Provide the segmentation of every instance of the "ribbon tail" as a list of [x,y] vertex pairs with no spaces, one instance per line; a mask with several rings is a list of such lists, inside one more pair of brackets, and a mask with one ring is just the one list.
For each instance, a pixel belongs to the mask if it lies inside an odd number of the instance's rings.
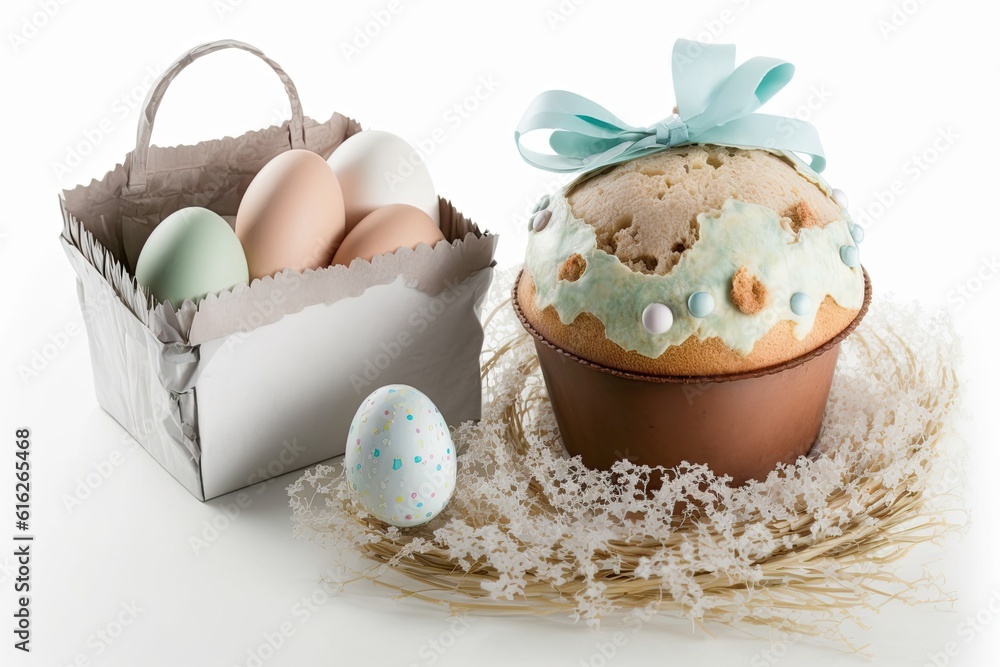
[[550,154],[530,150],[518,143],[518,149],[523,159],[531,165],[551,172],[564,173],[586,171],[631,160],[647,154],[665,150],[667,147],[655,143],[652,137],[636,142],[631,141],[611,142],[594,148],[605,148],[601,151],[588,154],[583,150],[580,155]]
[[807,165],[816,173],[822,172],[826,165],[825,153],[816,128],[807,122],[787,117],[763,114],[752,114],[734,120],[722,125],[704,130],[694,138],[692,142],[725,145],[746,148],[760,148],[800,154],[810,157]]
[[[646,141],[649,133],[641,128],[629,126],[603,107],[581,96],[565,91],[554,90],[541,93],[531,103],[518,124],[514,134],[516,146],[523,159],[534,166],[551,171],[568,172],[591,168],[605,163],[622,161],[637,142]],[[532,132],[550,130],[549,144],[556,154],[543,153],[526,148],[521,138]]]

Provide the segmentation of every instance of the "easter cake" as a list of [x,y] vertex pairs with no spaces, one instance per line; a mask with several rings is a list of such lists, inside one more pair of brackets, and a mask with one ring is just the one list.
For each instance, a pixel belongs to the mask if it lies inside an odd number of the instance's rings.
[[584,359],[619,370],[645,374],[695,376],[738,373],[775,366],[822,346],[852,323],[862,307],[865,289],[855,241],[862,235],[832,193],[820,179],[812,179],[781,157],[766,151],[698,145],[667,150],[614,166],[546,198],[533,219],[525,266],[517,288],[519,305],[531,326],[549,342]]
[[[699,464],[737,484],[762,479],[809,451],[819,435],[841,343],[860,322],[870,301],[870,284],[858,256],[864,230],[850,219],[846,195],[819,177],[827,162],[816,128],[801,120],[755,113],[793,77],[793,65],[771,57],[754,57],[737,66],[734,46],[676,41],[671,68],[677,103],[671,115],[649,126],[632,126],[590,99],[562,90],[543,91],[529,106],[513,134],[519,151],[529,164],[549,171],[581,174],[558,192],[542,197],[531,216],[525,263],[513,289],[513,308],[532,338],[562,443],[587,466],[608,470],[624,459],[636,464],[669,469]],[[537,150],[528,137],[549,130],[547,150]]]

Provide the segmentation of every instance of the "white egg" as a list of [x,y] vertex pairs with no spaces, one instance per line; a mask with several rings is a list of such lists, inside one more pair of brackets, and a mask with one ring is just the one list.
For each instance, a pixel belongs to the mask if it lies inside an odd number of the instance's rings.
[[377,208],[391,204],[409,204],[427,213],[436,224],[440,224],[438,199],[431,177],[421,157],[413,147],[400,137],[384,131],[367,130],[356,133],[344,141],[327,160],[335,173],[342,189],[346,212],[346,227],[348,232],[361,220]]
[[346,475],[351,488],[362,506],[378,519],[397,527],[412,527],[428,522],[440,513],[450,499],[455,487],[457,457],[450,433],[444,418],[429,398],[417,389],[406,385],[389,385],[376,390],[366,398],[357,411],[350,427],[345,456]]

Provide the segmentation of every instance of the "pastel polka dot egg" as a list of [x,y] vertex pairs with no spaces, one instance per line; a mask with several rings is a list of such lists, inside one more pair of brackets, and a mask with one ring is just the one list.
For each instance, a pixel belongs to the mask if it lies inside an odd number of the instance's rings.
[[455,487],[457,454],[447,425],[438,409],[426,395],[413,387],[397,384],[380,388],[371,393],[359,407],[351,423],[345,455],[345,464],[347,479],[360,504],[371,514],[382,521],[398,527],[412,527],[428,522],[440,513],[450,499]]

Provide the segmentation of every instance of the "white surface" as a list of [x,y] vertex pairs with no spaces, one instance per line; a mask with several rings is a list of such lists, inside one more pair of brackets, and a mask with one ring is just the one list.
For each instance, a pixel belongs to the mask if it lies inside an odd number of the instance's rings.
[[[201,505],[132,443],[96,404],[72,272],[58,245],[57,190],[101,175],[132,148],[139,105],[151,78],[186,48],[218,37],[234,37],[257,45],[284,67],[298,84],[307,114],[321,119],[336,109],[423,146],[437,188],[476,220],[501,234],[501,264],[513,263],[523,252],[528,214],[539,195],[563,179],[522,164],[511,137],[520,112],[537,92],[554,86],[589,95],[635,125],[654,122],[670,112],[669,48],[678,36],[736,42],[740,60],[758,53],[783,57],[798,65],[798,76],[765,110],[809,116],[818,126],[829,156],[828,179],[848,193],[855,214],[870,211],[862,257],[877,290],[953,309],[966,341],[965,382],[973,522],[966,535],[914,553],[909,568],[930,560],[958,596],[952,611],[887,604],[856,639],[883,665],[924,664],[954,641],[955,657],[936,656],[938,664],[989,665],[1000,655],[1000,576],[996,568],[1000,516],[996,485],[996,335],[1000,233],[995,211],[978,203],[994,196],[996,41],[997,5],[886,0],[818,5],[787,0],[686,3],[564,0],[535,3],[406,2],[308,3],[303,1],[205,0],[152,3],[10,0],[3,8],[2,81],[4,211],[0,217],[0,284],[4,285],[2,404],[3,458],[0,462],[0,605],[3,665],[246,665],[268,634],[292,631],[265,665],[344,664],[401,665],[534,664],[864,664],[848,652],[807,640],[775,645],[718,628],[714,639],[678,620],[639,630],[609,623],[598,633],[559,619],[476,617],[464,629],[424,604],[392,601],[383,590],[362,584],[331,598],[318,583],[327,561],[318,547],[293,541],[284,488],[298,473]],[[285,94],[266,66],[245,54],[224,52],[194,65],[171,87],[157,120],[154,143],[172,144],[243,132],[287,117]],[[34,430],[33,655],[12,651],[11,632],[12,430],[23,424]],[[342,48],[372,16],[392,6],[399,9],[371,42],[348,60]],[[54,169],[78,144],[87,155],[63,174]],[[37,355],[38,375],[23,381],[18,371]],[[894,17],[901,27],[886,37],[878,25]],[[66,499],[85,491],[89,497],[70,510]],[[10,35],[30,34],[15,52]],[[96,634],[107,628],[116,635],[109,645]],[[966,619],[978,615],[983,625],[975,631]]]

